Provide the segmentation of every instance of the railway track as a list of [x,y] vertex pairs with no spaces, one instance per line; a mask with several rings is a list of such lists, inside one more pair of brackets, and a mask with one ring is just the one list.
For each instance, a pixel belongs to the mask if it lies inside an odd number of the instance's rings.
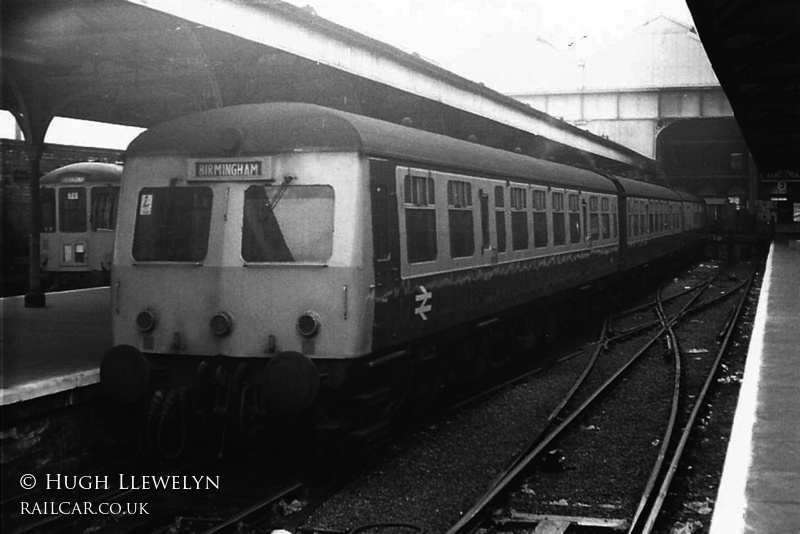
[[[567,398],[549,418],[551,424],[532,438],[527,448],[493,482],[488,490],[449,530],[448,534],[472,532],[508,532],[518,529],[549,528],[548,532],[567,532],[577,526],[595,531],[651,532],[675,474],[688,438],[732,333],[749,287],[750,280],[726,279],[721,269],[716,276],[695,288],[682,291],[666,298],[668,305],[659,296],[648,305],[635,308],[615,320],[602,339],[594,344],[595,350],[617,347],[623,352],[629,351],[632,338],[645,338],[632,356],[598,387],[587,383],[586,376],[593,371],[598,358],[592,357]],[[670,363],[670,380],[663,378],[661,398],[668,398],[667,408],[661,408],[662,433],[658,435],[648,431],[657,452],[651,457],[647,474],[637,486],[640,494],[634,507],[621,503],[625,498],[620,497],[598,513],[586,514],[579,489],[566,492],[578,506],[570,506],[566,498],[548,500],[558,506],[543,506],[536,502],[544,492],[542,486],[553,485],[557,474],[549,473],[541,486],[531,480],[545,471],[562,471],[561,443],[571,439],[568,435],[586,434],[586,429],[598,429],[596,425],[586,422],[605,409],[597,402],[605,402],[613,394],[624,397],[625,382],[637,383],[632,376],[647,358],[659,369],[657,375],[663,377]],[[738,295],[738,300],[732,312],[729,307],[710,313],[722,316],[723,331],[715,335],[723,341],[712,363],[699,365],[688,357],[694,352],[681,350],[680,328],[689,328],[696,313],[714,307]],[[574,394],[577,389],[587,389],[593,393],[583,393],[584,400],[577,400]],[[702,381],[686,378],[687,374],[705,377]],[[647,317],[652,308],[658,315],[654,321]],[[613,424],[613,419],[604,418],[605,424]],[[574,455],[578,449],[574,444],[571,450]],[[534,511],[519,512],[526,508]]]
[[[636,525],[656,517],[670,478],[674,475],[679,450],[689,431],[681,414],[686,413],[685,396],[679,395],[681,371],[678,335],[673,330],[669,344],[673,356],[664,359],[662,345],[664,337],[676,325],[717,304],[746,293],[747,286],[740,282],[729,284],[728,290],[717,291],[721,286],[713,280],[707,280],[693,287],[659,297],[648,307],[630,311],[625,315],[645,314],[632,320],[616,319],[612,328],[604,329],[600,339],[561,359],[561,363],[581,356],[586,362],[578,378],[547,418],[549,425],[533,438],[528,446],[492,482],[484,497],[451,528],[451,533],[486,531],[504,532],[519,527],[529,529],[538,524],[563,523],[565,527],[579,525],[601,530],[629,528],[628,532],[650,532]],[[655,359],[671,368],[669,422],[654,441],[660,446],[643,491],[635,511],[631,510],[627,517],[572,516],[510,512],[507,506],[513,487],[519,489],[520,478],[528,475],[532,464],[538,468],[553,462],[553,452],[558,450],[557,440],[601,400],[621,382],[628,380],[627,372],[634,369],[639,358],[653,357],[654,350],[657,354]],[[328,485],[326,495],[306,499],[290,516],[259,520],[237,516],[226,521],[224,528],[214,528],[207,532],[233,532],[235,528],[264,533],[279,528],[289,532],[340,534],[355,532],[424,532],[423,527],[412,520],[380,522],[368,521],[355,528],[321,528],[305,522],[318,509],[322,507],[327,496],[340,492],[349,482],[343,481]],[[648,339],[633,358],[622,356],[627,362],[610,374],[608,366],[598,372],[598,360],[607,359],[608,346],[621,346],[639,343],[644,334]],[[455,410],[542,371],[538,370],[499,385],[454,406]],[[662,310],[654,321],[647,317],[656,307]],[[693,406],[700,407],[703,397],[691,394],[697,399]],[[685,428],[685,432],[677,438],[677,429]],[[728,321],[730,329],[735,322]],[[313,490],[305,490],[307,496]]]

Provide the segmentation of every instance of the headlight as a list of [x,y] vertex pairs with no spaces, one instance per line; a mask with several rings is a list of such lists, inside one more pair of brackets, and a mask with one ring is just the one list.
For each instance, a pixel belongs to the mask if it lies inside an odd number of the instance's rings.
[[317,334],[321,326],[321,323],[318,314],[312,311],[307,311],[298,318],[296,326],[299,333],[306,337],[311,337]]
[[231,315],[226,312],[218,312],[210,319],[210,328],[213,334],[220,337],[227,335],[233,328],[233,319]]
[[136,325],[138,329],[142,332],[147,332],[151,331],[155,328],[157,321],[157,317],[155,311],[150,309],[145,309],[138,314],[136,318]]

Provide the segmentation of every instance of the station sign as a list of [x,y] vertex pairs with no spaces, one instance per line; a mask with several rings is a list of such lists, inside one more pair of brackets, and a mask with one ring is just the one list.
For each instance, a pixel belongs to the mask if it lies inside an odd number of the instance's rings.
[[236,180],[269,179],[271,175],[271,158],[223,159],[216,159],[189,159],[187,163],[187,179],[192,180],[209,181],[226,180]]

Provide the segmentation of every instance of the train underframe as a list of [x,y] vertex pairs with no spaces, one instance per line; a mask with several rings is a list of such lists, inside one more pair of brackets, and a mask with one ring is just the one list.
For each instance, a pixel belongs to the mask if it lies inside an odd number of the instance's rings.
[[558,341],[560,334],[574,325],[603,313],[624,299],[641,292],[647,284],[664,276],[666,266],[673,269],[695,257],[684,249],[669,256],[496,314],[356,359],[340,360],[311,358],[296,352],[279,352],[260,358],[237,358],[223,355],[202,357],[180,354],[143,354],[132,346],[121,345],[109,351],[101,366],[101,381],[110,395],[121,401],[137,401],[139,413],[143,415],[139,437],[142,452],[155,449],[163,457],[181,456],[193,427],[209,428],[208,420],[218,421],[223,437],[233,432],[245,436],[280,427],[316,432],[316,439],[330,447],[356,449],[381,437],[394,419],[407,415],[413,417],[428,410],[429,405],[483,381],[486,377],[519,361],[546,364],[541,358],[539,348]]

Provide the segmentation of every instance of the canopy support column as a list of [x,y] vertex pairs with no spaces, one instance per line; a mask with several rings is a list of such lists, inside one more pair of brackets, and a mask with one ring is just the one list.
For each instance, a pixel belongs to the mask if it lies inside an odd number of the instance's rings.
[[41,278],[40,249],[41,215],[40,198],[40,179],[41,173],[40,164],[44,149],[44,140],[46,132],[53,118],[52,113],[47,112],[42,105],[36,102],[37,98],[23,94],[13,80],[9,80],[15,96],[17,107],[12,112],[24,134],[27,155],[29,160],[30,178],[29,246],[29,288],[24,297],[25,308],[42,308],[46,306],[46,300]]

